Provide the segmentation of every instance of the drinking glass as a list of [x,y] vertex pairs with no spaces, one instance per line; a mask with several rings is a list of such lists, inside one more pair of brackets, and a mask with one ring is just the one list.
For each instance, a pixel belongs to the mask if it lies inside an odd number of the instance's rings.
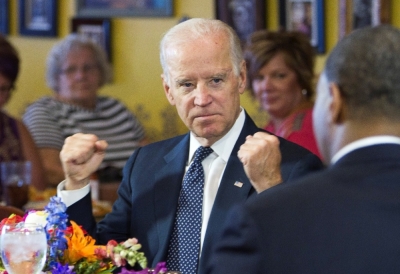
[[25,223],[21,223],[4,225],[0,237],[0,251],[3,264],[8,273],[13,274],[35,274],[40,273],[44,266],[46,260],[47,242],[44,229],[41,225],[29,223]]
[[2,195],[2,199],[5,204],[21,208],[28,202],[29,196],[29,187],[31,180],[31,162],[27,161],[13,161],[9,162],[4,162],[0,163],[1,179]]

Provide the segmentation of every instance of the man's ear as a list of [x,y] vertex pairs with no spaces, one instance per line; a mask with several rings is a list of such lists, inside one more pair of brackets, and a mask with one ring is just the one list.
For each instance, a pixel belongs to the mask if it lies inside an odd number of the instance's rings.
[[242,61],[240,69],[239,82],[239,93],[242,94],[243,94],[246,88],[247,80],[247,76],[246,65],[245,61]]
[[163,88],[166,96],[168,100],[171,105],[175,105],[175,101],[169,85],[167,79],[166,81],[166,77],[162,74],[161,76],[162,80]]
[[339,86],[335,83],[330,83],[329,86],[329,90],[331,98],[331,102],[329,108],[331,116],[332,123],[336,124],[340,124],[344,122],[346,119],[346,111],[344,99],[340,90]]

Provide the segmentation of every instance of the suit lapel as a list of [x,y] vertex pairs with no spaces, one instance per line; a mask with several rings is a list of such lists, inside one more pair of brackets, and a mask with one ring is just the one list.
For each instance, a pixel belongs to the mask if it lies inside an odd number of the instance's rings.
[[212,209],[202,250],[202,259],[200,263],[202,266],[202,262],[207,261],[213,245],[218,236],[227,213],[235,204],[243,202],[255,191],[246,175],[242,164],[237,156],[237,153],[241,145],[245,142],[246,136],[251,135],[260,130],[246,113],[246,119],[243,128],[235,145],[232,151],[222,178],[213,207]]
[[189,145],[189,134],[187,134],[169,153],[164,156],[165,166],[155,173],[155,181],[157,182],[155,187],[154,194],[155,211],[157,223],[157,228],[159,239],[159,244],[160,248],[156,256],[154,261],[161,261],[166,255],[169,240],[175,217],[181,184],[184,174],[186,162],[188,157]]
[[[239,201],[243,201],[247,198],[252,187],[250,182],[246,175],[242,164],[237,156],[239,150],[241,145],[245,142],[246,137],[253,134],[258,131],[258,129],[250,118],[246,112],[246,119],[242,130],[238,138],[232,151],[228,162],[221,181],[220,185],[218,189],[217,196],[213,208],[212,213],[217,212],[219,208],[222,208],[225,215],[226,209],[231,208],[231,206]],[[243,184],[240,188],[240,184],[236,185],[236,181]],[[217,216],[220,218],[225,216]]]

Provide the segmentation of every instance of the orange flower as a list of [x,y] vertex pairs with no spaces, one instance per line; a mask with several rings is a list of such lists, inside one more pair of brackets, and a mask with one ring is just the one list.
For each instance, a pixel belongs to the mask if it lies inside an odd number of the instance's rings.
[[89,235],[85,236],[83,231],[75,222],[71,221],[72,232],[67,238],[66,236],[68,248],[64,252],[64,256],[65,260],[68,264],[72,264],[76,263],[79,259],[84,258],[89,261],[93,261],[97,260],[96,249],[100,248],[101,249],[105,249],[105,246],[95,245],[95,240]]

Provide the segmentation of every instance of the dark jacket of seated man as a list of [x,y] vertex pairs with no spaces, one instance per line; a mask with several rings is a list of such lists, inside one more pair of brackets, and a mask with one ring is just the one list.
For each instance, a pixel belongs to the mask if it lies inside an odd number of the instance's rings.
[[[123,179],[118,192],[118,198],[113,207],[112,212],[96,225],[91,209],[91,200],[89,195],[70,206],[67,211],[71,219],[84,227],[99,243],[104,244],[111,239],[122,241],[134,237],[138,239],[147,258],[150,266],[154,266],[157,262],[166,261],[168,246],[173,227],[180,190],[185,171],[185,167],[188,157],[190,133],[184,135],[151,144],[136,150],[127,163],[123,171]],[[228,211],[235,205],[243,202],[256,193],[245,173],[243,166],[237,155],[239,148],[245,141],[247,136],[263,130],[257,127],[250,117],[246,114],[245,122],[240,134],[232,151],[221,180],[208,223],[206,234],[202,246],[201,257],[199,265],[199,273],[204,273],[204,269],[214,244],[221,232],[221,228]],[[319,158],[304,148],[286,140],[279,138],[282,157],[281,166],[282,179],[285,184],[308,173],[321,169],[323,165]],[[235,182],[243,183],[240,188]]]

